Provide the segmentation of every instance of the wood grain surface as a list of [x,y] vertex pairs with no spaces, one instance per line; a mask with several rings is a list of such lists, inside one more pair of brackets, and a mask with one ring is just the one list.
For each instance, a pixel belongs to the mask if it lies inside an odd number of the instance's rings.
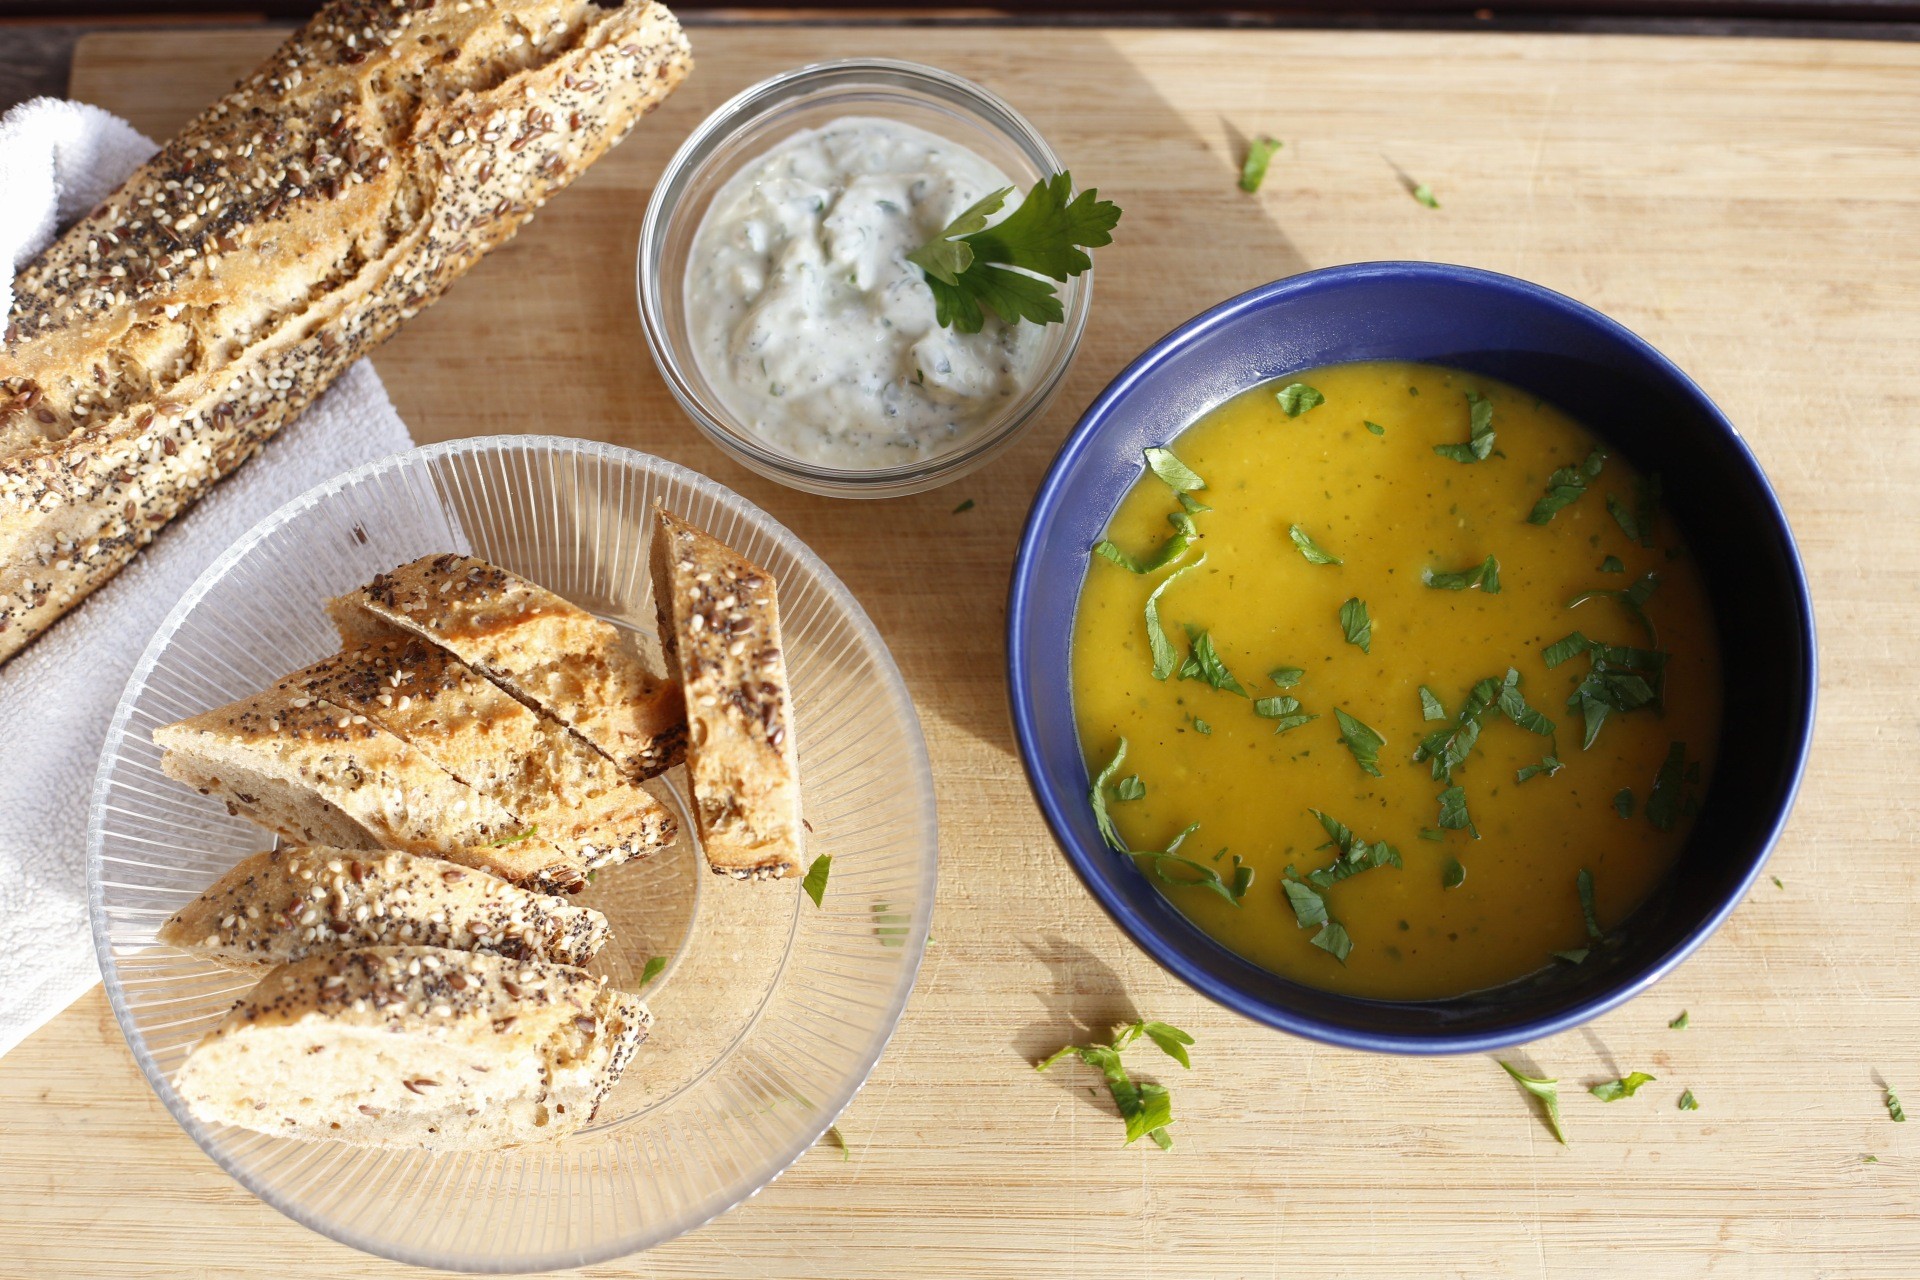
[[[656,1277],[1148,1276],[1913,1277],[1920,1274],[1920,1126],[1890,1123],[1883,1082],[1920,1101],[1919,713],[1909,692],[1920,577],[1920,45],[1427,34],[727,29],[696,32],[697,73],[663,110],[377,356],[387,386],[420,442],[496,431],[569,433],[651,450],[733,485],[797,531],[845,578],[892,646],[925,718],[945,832],[934,940],[905,1020],[874,1077],[841,1120],[851,1158],[819,1148],[754,1200],[686,1238],[587,1274]],[[1809,561],[1824,650],[1818,740],[1800,806],[1762,886],[1707,946],[1660,987],[1594,1024],[1507,1056],[1562,1080],[1570,1146],[1555,1145],[1531,1103],[1488,1057],[1408,1061],[1321,1048],[1238,1020],[1173,981],[1123,939],[1064,865],[1029,798],[1007,728],[1001,664],[1007,570],[1028,497],[1073,418],[1128,359],[1173,324],[1231,293],[1312,266],[1394,256],[1464,262],[1527,276],[1602,308],[1674,355],[1740,423],[1778,487]],[[761,480],[722,459],[675,409],[645,350],[632,294],[634,238],[653,180],[683,135],[724,97],[778,68],[855,51],[928,59],[986,83],[1026,111],[1077,173],[1126,209],[1116,245],[1100,253],[1095,314],[1065,395],[1017,449],[952,488],[869,505],[811,498]],[[0,1063],[0,1274],[28,1276],[389,1276],[404,1270],[327,1242],[256,1202],[193,1147],[143,1084],[97,989]],[[80,47],[72,90],[165,135],[272,45],[251,32],[98,36]],[[1176,1149],[1122,1148],[1119,1122],[1079,1068],[1035,1076],[1034,1057],[1139,1012],[1195,1032],[1194,1069],[1157,1071],[1174,1089]],[[1233,184],[1243,137],[1264,132],[1287,142],[1257,198]],[[1603,1106],[1582,1086],[1636,1068],[1660,1077],[1636,1098]],[[1440,210],[1410,200],[1393,166],[1433,186]]]

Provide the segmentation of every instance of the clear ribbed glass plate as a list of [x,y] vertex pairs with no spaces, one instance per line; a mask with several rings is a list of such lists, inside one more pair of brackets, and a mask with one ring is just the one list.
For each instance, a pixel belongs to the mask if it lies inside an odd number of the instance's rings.
[[[777,522],[732,492],[678,466],[629,450],[555,437],[493,437],[429,447],[359,468],[302,496],[265,521],[212,565],[159,628],[134,672],[107,735],[90,821],[89,883],[94,934],[110,1002],[135,1056],[159,1097],[205,1152],[259,1197],[303,1224],[362,1250],[413,1263],[477,1271],[525,1271],[579,1265],[642,1249],[688,1230],[755,1193],[819,1138],[873,1068],[904,1006],[926,941],[936,875],[936,826],[931,775],[918,720],[893,660],[860,606],[824,564]],[[816,908],[793,881],[746,885],[706,873],[690,838],[644,862],[601,872],[580,900],[609,914],[615,938],[594,965],[621,988],[640,989],[656,1018],[653,1032],[587,1132],[555,1142],[487,1153],[431,1155],[278,1138],[196,1121],[169,1082],[185,1055],[250,985],[248,979],[154,942],[157,926],[247,853],[272,846],[272,836],[161,773],[152,729],[249,694],[339,647],[321,603],[384,570],[433,551],[467,552],[514,570],[652,641],[647,542],[656,499],[769,568],[778,580],[812,853],[834,855],[824,906]],[[655,784],[686,821],[680,769]],[[647,960],[668,964],[641,988]]]

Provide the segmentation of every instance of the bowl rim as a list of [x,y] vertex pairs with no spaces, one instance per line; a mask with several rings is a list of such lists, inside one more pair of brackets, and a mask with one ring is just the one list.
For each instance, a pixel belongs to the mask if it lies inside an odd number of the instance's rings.
[[[1790,815],[1804,776],[1816,719],[1819,678],[1815,618],[1802,556],[1778,496],[1740,431],[1694,380],[1645,339],[1593,307],[1539,284],[1482,268],[1412,260],[1379,260],[1319,268],[1260,285],[1211,307],[1166,333],[1114,377],[1072,428],[1038,487],[1023,526],[1009,584],[1006,627],[1007,685],[1014,734],[1029,788],[1066,859],[1108,915],[1148,956],[1211,1000],[1265,1025],[1333,1046],[1408,1055],[1474,1054],[1535,1040],[1578,1026],[1632,999],[1666,976],[1711,936],[1745,897],[1768,862]],[[1790,744],[1791,770],[1747,869],[1733,888],[1668,951],[1627,979],[1567,1006],[1504,1028],[1476,1032],[1390,1033],[1351,1028],[1245,993],[1166,945],[1166,936],[1116,891],[1107,849],[1089,849],[1076,841],[1067,813],[1079,796],[1064,799],[1041,785],[1036,714],[1023,677],[1032,660],[1026,640],[1031,582],[1047,549],[1043,532],[1056,515],[1068,472],[1088,451],[1121,402],[1176,354],[1197,341],[1277,301],[1381,277],[1406,278],[1494,291],[1550,308],[1603,332],[1676,387],[1702,418],[1726,437],[1784,544],[1788,583],[1797,603],[1791,623],[1808,672],[1799,728]],[[1396,1003],[1354,996],[1335,996],[1358,1004],[1385,1005]],[[1178,926],[1213,940],[1183,918]]]
[[636,300],[649,353],[673,397],[698,429],[732,459],[781,484],[826,496],[865,498],[895,497],[942,487],[994,459],[1045,414],[1066,382],[1090,317],[1095,267],[1059,285],[1066,308],[1063,340],[1055,359],[1036,367],[1036,378],[1014,404],[984,424],[961,446],[927,459],[881,468],[830,467],[804,462],[758,442],[736,424],[724,405],[709,402],[691,383],[686,367],[699,365],[691,349],[683,353],[672,342],[661,315],[667,289],[684,281],[663,279],[654,256],[681,215],[685,184],[716,146],[768,114],[804,96],[817,81],[828,94],[856,87],[833,82],[865,73],[928,88],[952,104],[962,102],[978,122],[1036,160],[1047,174],[1067,170],[1057,152],[1024,114],[981,84],[936,67],[902,59],[857,56],[811,63],[783,71],[749,85],[713,109],[678,147],[655,181],[639,230],[635,263]]
[[[422,446],[370,460],[311,487],[274,510],[237,539],[206,567],[159,624],[134,666],[107,729],[89,802],[86,857],[88,922],[102,979],[117,1026],[150,1089],[198,1148],[250,1194],[308,1230],[362,1252],[415,1266],[500,1274],[576,1268],[627,1256],[688,1234],[757,1195],[818,1142],[869,1079],[897,1031],[924,960],[938,880],[938,808],[930,760],[918,711],[889,647],[854,594],[808,544],[757,504],[718,482],[664,458],[628,447],[571,437],[521,434],[466,437]],[[445,1257],[376,1240],[321,1219],[301,1204],[256,1181],[231,1151],[210,1149],[185,1110],[184,1103],[132,1022],[125,985],[113,960],[103,880],[104,816],[112,787],[115,760],[135,706],[134,690],[144,687],[161,654],[212,586],[275,530],[337,493],[412,460],[519,448],[578,454],[631,465],[635,458],[694,488],[740,505],[769,523],[797,560],[848,605],[848,622],[871,643],[911,732],[903,773],[926,778],[929,784],[920,801],[934,855],[926,859],[884,1030],[817,1112],[818,1128],[788,1144],[731,1199],[721,1195],[710,1209],[690,1215],[667,1234],[650,1239],[648,1232],[589,1248],[555,1249],[543,1254],[487,1260]]]

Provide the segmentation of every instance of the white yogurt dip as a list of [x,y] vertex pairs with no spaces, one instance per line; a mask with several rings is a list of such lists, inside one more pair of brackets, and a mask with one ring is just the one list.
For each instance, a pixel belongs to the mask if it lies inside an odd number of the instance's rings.
[[873,469],[911,463],[946,453],[1014,401],[1032,380],[1045,335],[1038,324],[1004,325],[989,313],[979,334],[962,334],[936,325],[934,297],[919,270],[904,257],[938,235],[961,211],[1012,180],[977,154],[933,133],[885,119],[850,117],[790,137],[744,168],[716,195],[695,236],[684,288],[691,343],[702,374],[742,428],[777,451],[809,463],[844,469]]

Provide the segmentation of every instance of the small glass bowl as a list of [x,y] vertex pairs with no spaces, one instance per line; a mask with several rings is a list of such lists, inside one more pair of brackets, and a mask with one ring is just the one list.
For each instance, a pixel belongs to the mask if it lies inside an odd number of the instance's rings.
[[1003,450],[1047,408],[1061,386],[1084,329],[1092,295],[1092,270],[1058,285],[1065,321],[1047,327],[1031,385],[1001,412],[941,454],[904,465],[864,470],[821,466],[792,457],[749,434],[717,395],[695,358],[687,325],[684,283],[693,242],[713,197],[745,166],[788,137],[845,116],[880,117],[916,126],[966,146],[1006,172],[1019,192],[1065,167],[1046,142],[1016,110],[976,84],[938,69],[898,60],[862,58],[815,64],[782,73],[747,89],[718,108],[695,130],[667,165],[644,216],[637,257],[637,286],[641,318],[650,348],[667,385],[696,424],[729,455],[761,474],[801,490],[831,496],[887,498],[935,488],[979,467]]

